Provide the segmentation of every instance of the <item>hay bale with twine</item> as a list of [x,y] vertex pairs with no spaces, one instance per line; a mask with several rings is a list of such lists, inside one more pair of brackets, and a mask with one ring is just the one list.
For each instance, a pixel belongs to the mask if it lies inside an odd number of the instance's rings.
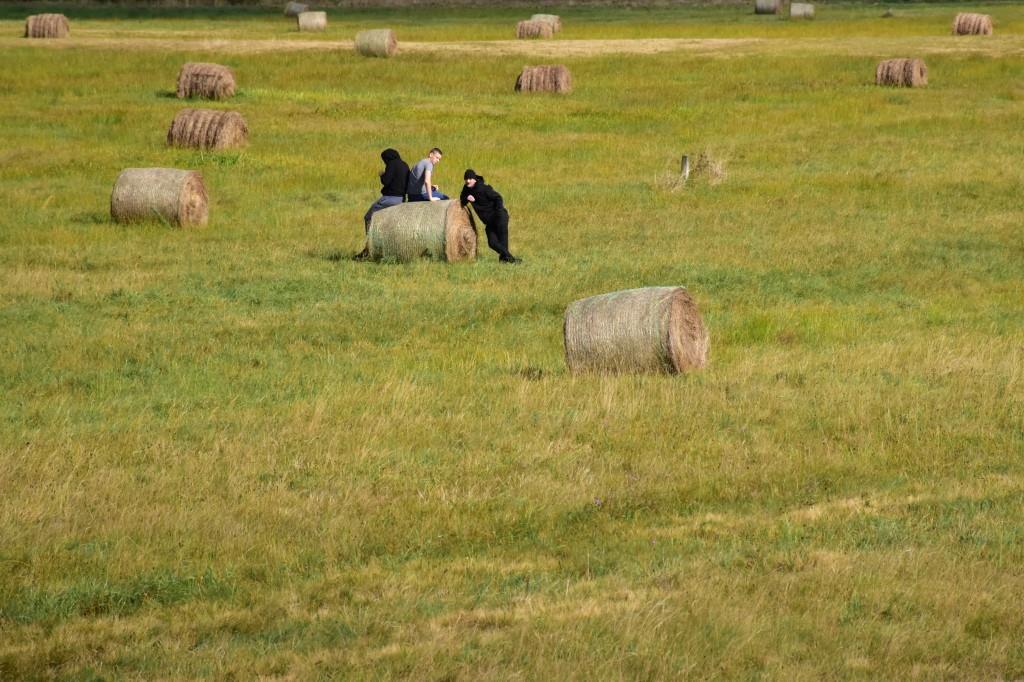
[[397,51],[398,45],[395,33],[390,29],[375,29],[358,32],[355,38],[355,49],[359,55],[371,57],[390,57]]
[[549,14],[533,14],[530,18],[531,21],[539,21],[551,24],[553,32],[557,33],[562,30],[561,20],[559,15]]
[[53,13],[40,14],[28,16],[26,20],[24,37],[31,38],[64,38],[68,36],[70,32],[69,23],[65,15]]
[[517,79],[515,85],[515,92],[546,92],[567,93],[572,91],[572,80],[570,71],[563,65],[542,65],[540,66],[525,66]]
[[554,31],[552,24],[542,21],[524,20],[518,22],[516,26],[516,39],[544,39],[553,37]]
[[206,225],[208,218],[208,198],[202,175],[195,171],[164,168],[130,168],[122,171],[116,180],[111,197],[111,216],[117,223],[130,223],[154,220],[183,227]]
[[440,200],[403,203],[378,211],[373,215],[367,237],[367,249],[372,260],[388,260],[407,262],[424,257],[452,262],[476,259],[477,234],[471,214],[456,200]]
[[953,24],[952,31],[954,35],[993,35],[993,25],[991,16],[989,15],[974,13],[958,13],[955,18]]
[[284,15],[287,17],[296,17],[300,14],[309,10],[309,5],[302,3],[292,1],[287,3],[284,10]]
[[327,24],[327,14],[323,11],[305,11],[300,13],[296,17],[298,30],[301,32],[321,32],[326,30]]
[[902,87],[921,87],[927,85],[927,68],[923,60],[919,59],[891,59],[880,62],[876,68],[876,74],[875,81],[876,85]]
[[815,8],[814,4],[806,3],[792,2],[790,5],[790,18],[802,18],[813,19],[815,15]]
[[244,145],[248,139],[248,130],[246,122],[239,112],[187,108],[178,112],[172,122],[167,134],[167,142],[169,146],[211,150],[227,149]]
[[696,303],[684,287],[649,287],[614,292],[575,301],[566,308],[563,327],[566,362],[571,372],[662,372],[672,374],[704,367],[708,358],[709,337]]
[[755,14],[763,15],[768,14],[776,14],[780,11],[781,4],[780,0],[755,0]]
[[194,63],[190,62],[183,65],[179,73],[177,83],[177,98],[197,98],[221,100],[234,96],[236,87],[234,74],[230,68],[222,65],[210,63]]

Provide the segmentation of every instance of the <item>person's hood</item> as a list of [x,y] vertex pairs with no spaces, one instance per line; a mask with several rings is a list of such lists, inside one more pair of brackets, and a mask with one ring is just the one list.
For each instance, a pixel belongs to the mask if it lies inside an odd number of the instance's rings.
[[478,184],[484,184],[484,180],[483,176],[478,175],[473,169],[467,169],[464,173],[464,180],[475,178]]
[[386,164],[401,159],[399,152],[397,150],[390,148],[384,150],[381,154],[381,158]]

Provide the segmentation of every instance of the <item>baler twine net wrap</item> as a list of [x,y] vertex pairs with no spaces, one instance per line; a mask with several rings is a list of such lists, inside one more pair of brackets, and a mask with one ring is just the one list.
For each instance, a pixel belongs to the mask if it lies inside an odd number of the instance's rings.
[[327,14],[323,11],[306,11],[299,13],[296,17],[297,28],[301,32],[321,32],[326,30],[327,26]]
[[534,39],[539,38],[544,39],[553,37],[554,31],[552,24],[541,21],[526,20],[517,22],[516,29],[516,39]]
[[178,112],[172,122],[167,134],[166,142],[169,146],[213,150],[227,149],[244,145],[248,138],[248,130],[246,122],[239,112],[187,108]]
[[613,292],[575,301],[566,308],[564,319],[564,342],[566,362],[571,372],[662,372],[672,374],[704,367],[708,360],[709,336],[696,304],[684,287],[649,287]]
[[70,32],[69,23],[65,15],[53,13],[40,14],[28,16],[26,20],[24,37],[31,38],[63,38],[68,36]]
[[183,65],[179,73],[177,83],[177,98],[200,98],[220,100],[232,97],[235,93],[235,79],[232,70],[228,67],[222,65],[210,63],[195,63],[191,62]]
[[975,13],[960,13],[956,15],[953,24],[952,31],[954,35],[993,35],[993,23],[990,15]]
[[928,84],[926,63],[920,59],[890,59],[880,62],[877,67],[875,79],[876,85],[903,87],[920,87]]
[[458,200],[405,202],[379,211],[373,214],[367,238],[367,245],[371,259],[407,262],[424,257],[452,262],[476,259],[477,249],[477,235],[474,222],[468,210],[462,207]]
[[398,45],[395,33],[390,29],[375,29],[358,32],[355,38],[355,49],[359,55],[372,57],[390,57],[397,51]]
[[525,66],[517,78],[514,88],[515,92],[547,92],[566,93],[571,92],[573,86],[571,74],[565,65],[541,65],[539,66]]
[[111,197],[111,216],[119,224],[154,220],[184,227],[206,225],[208,218],[208,198],[202,175],[195,171],[164,168],[129,168],[122,171],[116,180]]

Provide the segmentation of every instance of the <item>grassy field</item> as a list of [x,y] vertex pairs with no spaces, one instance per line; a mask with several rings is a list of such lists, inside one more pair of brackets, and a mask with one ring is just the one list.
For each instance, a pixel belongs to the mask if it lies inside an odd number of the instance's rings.
[[[523,10],[335,11],[324,36],[299,36],[277,13],[68,7],[73,41],[63,50],[19,39],[25,5],[0,5],[0,674],[0,679],[197,678],[365,679],[1024,678],[1024,274],[1024,6],[978,6],[997,20],[993,38],[949,37],[955,5],[896,5],[889,20],[878,5],[823,5],[813,23],[751,15],[749,8],[561,9],[565,30],[542,57],[463,49],[465,40],[507,40]],[[467,166],[485,175],[508,200],[517,267],[500,266],[486,248],[475,264],[367,264],[348,259],[362,246],[362,214],[378,193],[379,150],[392,145],[413,162],[435,144],[445,149],[438,184],[454,193]],[[570,376],[562,361],[562,311],[572,299],[625,287],[684,284],[698,300],[712,336],[708,369],[687,376]],[[244,152],[202,153],[165,148],[178,67],[191,59],[228,63],[238,74],[239,96],[213,107],[241,110],[253,134]],[[111,224],[108,195],[121,168],[153,165],[200,169],[211,193],[210,226],[194,231]],[[194,39],[348,41],[358,28],[392,26],[416,47],[390,60],[363,60],[347,49],[295,52],[204,51]],[[569,96],[516,96],[511,88],[522,65],[558,61],[571,68],[577,89]],[[879,58],[922,56],[931,82],[921,90],[878,89],[871,82]],[[724,178],[674,186],[680,155],[706,151],[724,164]],[[644,38],[733,38],[753,41],[643,54]],[[573,40],[639,39],[613,54],[570,50]]]

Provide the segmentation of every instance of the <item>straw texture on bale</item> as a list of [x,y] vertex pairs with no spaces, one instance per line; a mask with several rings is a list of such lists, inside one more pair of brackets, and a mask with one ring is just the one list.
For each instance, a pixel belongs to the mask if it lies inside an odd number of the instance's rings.
[[548,92],[567,93],[572,91],[572,83],[571,72],[563,65],[542,65],[540,66],[525,66],[517,79],[515,85],[515,92]]
[[927,85],[927,67],[922,59],[889,59],[879,63],[876,69],[876,85],[903,87],[919,87]]
[[530,19],[532,21],[540,21],[548,23],[552,25],[552,30],[556,33],[561,31],[562,27],[560,17],[559,15],[549,14],[533,14]]
[[755,0],[755,14],[777,14],[780,8],[781,4],[780,0]]
[[226,149],[244,145],[248,138],[248,130],[246,122],[239,112],[187,108],[178,112],[172,122],[167,134],[167,144],[171,146],[212,150]]
[[208,218],[208,197],[201,174],[195,171],[164,168],[130,168],[122,171],[116,181],[111,197],[111,216],[118,223],[128,223],[155,220],[185,227],[206,225]]
[[570,304],[565,311],[563,332],[566,362],[571,372],[662,372],[672,374],[704,367],[707,363],[709,337],[696,304],[684,287],[647,287],[604,294],[576,301]]
[[395,33],[390,29],[376,29],[358,32],[355,38],[355,49],[359,55],[372,57],[390,57],[397,51],[398,45]]
[[293,1],[286,4],[284,11],[284,15],[288,17],[296,17],[300,14],[309,10],[309,6],[310,5]]
[[953,23],[953,34],[958,35],[993,35],[993,25],[991,16],[983,14],[973,13],[958,13]]
[[296,17],[298,30],[301,32],[320,32],[326,30],[327,24],[327,16],[326,12],[320,11],[307,11],[299,13]]
[[804,3],[792,2],[790,5],[790,18],[809,18],[813,19],[815,15],[815,8],[814,4],[808,3]]
[[518,21],[516,28],[516,39],[552,38],[554,33],[553,25],[547,22],[528,20]]
[[477,236],[472,216],[457,200],[440,200],[403,203],[378,211],[373,215],[367,238],[367,247],[371,259],[406,262],[424,257],[451,262],[476,259]]
[[225,99],[231,97],[235,94],[235,79],[232,70],[228,67],[222,65],[209,63],[194,63],[190,62],[183,65],[179,73],[177,84],[177,97],[184,98]]
[[63,38],[68,36],[70,32],[68,20],[64,14],[47,13],[45,14],[32,15],[27,17],[24,36],[30,38]]

